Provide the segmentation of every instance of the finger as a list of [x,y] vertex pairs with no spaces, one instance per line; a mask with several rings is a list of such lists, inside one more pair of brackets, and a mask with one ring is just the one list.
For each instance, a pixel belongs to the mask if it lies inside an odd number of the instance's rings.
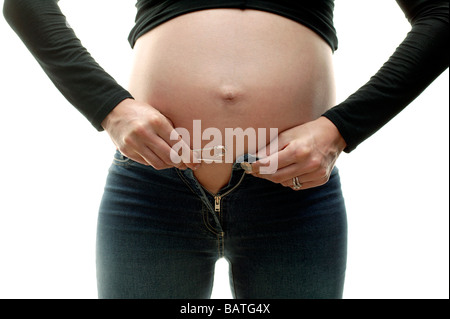
[[324,183],[312,182],[308,182],[304,183],[301,183],[301,187],[297,189],[294,186],[290,187],[293,191],[303,191],[314,188],[319,187],[323,185],[324,185]]
[[[139,139],[142,144],[135,143],[135,149],[139,149],[136,152],[140,154],[147,162],[157,169],[161,169],[171,167],[177,167],[184,168],[183,160],[178,153],[173,150],[172,145],[177,142],[171,139],[171,133],[176,132],[173,128],[172,124],[166,117],[161,114],[155,114],[148,121],[148,125],[146,130],[140,131]],[[175,139],[179,140],[180,138],[179,134],[176,134]],[[183,145],[183,150],[187,147]]]
[[175,165],[167,163],[163,160],[148,147],[144,146],[139,152],[135,152],[138,154],[144,159],[147,164],[158,170],[161,170],[173,167]]
[[[293,177],[281,182],[281,186],[282,185],[286,187],[294,188],[295,186],[295,181],[294,183],[295,177]],[[305,176],[296,176],[297,180],[297,181],[301,186],[302,189],[305,184],[306,186],[306,183],[310,183],[312,181],[308,181],[303,177]]]
[[176,167],[183,170],[190,168],[196,171],[200,164],[194,161],[197,161],[196,156],[194,153],[182,139],[178,142],[184,145],[177,153],[177,149],[173,147],[169,147],[164,140],[160,139],[152,144],[151,148],[156,156],[169,167]]
[[[329,181],[329,175],[325,175],[321,174],[317,171],[312,173],[301,175],[302,176],[297,176],[298,181],[301,185],[301,190],[307,189],[324,185],[325,184]],[[294,190],[298,190],[299,189],[295,189],[294,180],[295,177],[286,180],[281,183],[283,186],[293,188]]]
[[170,151],[170,158],[172,162],[172,166],[173,165],[179,169],[184,170],[186,170],[188,167],[184,162],[182,158],[179,153],[178,154],[174,148],[171,148]]
[[[188,142],[185,141],[180,133],[178,133],[176,129],[174,129],[170,126],[165,128],[165,130],[159,133],[160,138],[172,149],[169,153],[172,162],[176,164],[181,162],[187,167],[196,170],[200,164],[199,157],[189,146]],[[167,131],[170,127],[171,129],[172,130]]]
[[275,183],[279,183],[284,185],[287,186],[287,184],[293,185],[292,184],[292,182],[293,178],[301,176],[308,173],[307,171],[303,170],[302,166],[298,163],[295,163],[280,169],[275,173],[271,175],[267,175],[265,178]]
[[[274,174],[280,167],[284,167],[287,163],[285,161],[286,156],[283,156],[283,151],[277,152],[264,158],[260,158],[255,162],[251,164],[251,171],[247,172],[256,175],[265,175]],[[279,160],[281,156],[281,161]]]
[[127,150],[123,150],[119,149],[120,152],[126,157],[132,160],[133,161],[146,166],[151,166],[155,168],[161,169],[166,168],[163,162],[161,162],[159,158],[152,153],[151,150],[143,151],[144,149],[143,147],[141,151],[131,150],[133,151]]
[[[301,156],[298,155],[294,146],[289,144],[288,146],[277,152],[265,158],[260,159],[252,165],[252,169],[253,173],[261,175],[270,175],[277,174],[281,170],[290,166],[297,163],[301,162],[302,160]],[[274,170],[268,169],[269,166],[275,166],[276,164],[276,169]]]
[[132,154],[123,152],[122,150],[121,152],[119,148],[119,150],[122,155],[132,160],[133,161],[143,165],[148,166],[150,165],[144,158],[137,153],[133,152]]
[[148,150],[149,150],[162,162],[166,165],[170,167],[175,167],[181,165],[183,162],[179,154],[172,149],[167,143],[159,137],[153,137],[153,139],[148,141],[146,145]]
[[258,150],[257,155],[258,158],[265,158],[278,152],[286,148],[289,144],[289,140],[282,134],[280,134],[273,139],[266,145],[260,149]]
[[282,186],[293,189],[293,190],[298,191],[302,189],[304,189],[304,183],[301,182],[300,178],[296,177],[298,178],[292,178],[291,180],[281,183]]
[[285,141],[281,135],[278,135],[266,145],[257,151],[256,156],[259,160],[247,166],[246,173],[251,174],[270,174],[274,173],[278,169],[280,164],[285,165],[283,162],[281,164],[279,161],[280,152],[283,152],[286,147],[288,143]]

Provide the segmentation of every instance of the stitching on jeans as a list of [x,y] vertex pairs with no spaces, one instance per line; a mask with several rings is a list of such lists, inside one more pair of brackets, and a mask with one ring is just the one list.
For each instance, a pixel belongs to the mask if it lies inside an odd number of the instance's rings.
[[225,235],[222,231],[222,233],[218,234],[218,252],[219,258],[221,258],[225,256],[224,248],[225,244]]
[[208,213],[209,215],[209,210],[206,206],[205,208],[205,205],[202,201],[202,212],[204,224],[207,229],[211,232],[217,236],[221,235],[213,228],[209,222]]
[[[192,192],[195,196],[200,198],[202,205],[202,212],[204,223],[207,229],[217,236],[219,236],[220,233],[217,232],[214,227],[210,224],[209,219],[209,213],[211,213],[210,209],[208,207],[191,186],[189,182],[188,181],[178,169],[176,169],[176,171],[179,176],[186,185]],[[207,201],[209,199],[205,198],[206,202]],[[218,220],[220,227],[220,220]]]
[[[208,230],[212,233],[217,236],[217,246],[219,258],[223,258],[225,254],[224,249],[225,242],[224,236],[224,232],[219,232],[211,225],[209,215],[212,213],[204,202],[201,199],[202,204],[201,213],[202,211],[203,221],[206,228]],[[195,196],[199,196],[198,195],[180,171],[176,170],[177,173],[182,180],[194,194]],[[220,211],[217,217],[218,217],[219,226],[223,224],[223,218],[222,211]],[[243,176],[245,176],[245,172]],[[242,182],[242,177],[241,180]],[[209,199],[204,199],[207,200]]]
[[131,160],[127,158],[123,160],[117,159],[118,158],[113,158],[113,165],[123,167],[127,167],[131,165]]
[[[176,171],[179,176],[186,185],[194,194],[194,195],[198,196],[197,194],[192,188],[189,184],[188,182],[178,169]],[[202,204],[203,206],[203,203]]]
[[222,258],[222,249],[221,249],[222,247],[221,242],[222,244],[222,240],[223,236],[222,238],[221,234],[218,234],[217,243],[218,254],[219,258]]
[[[218,236],[219,254],[219,258],[225,257],[224,256],[225,236],[224,232],[221,232]],[[218,213],[218,218],[222,227],[222,231],[223,229],[223,214],[222,214],[224,207],[222,201],[221,206],[222,204],[222,208]]]

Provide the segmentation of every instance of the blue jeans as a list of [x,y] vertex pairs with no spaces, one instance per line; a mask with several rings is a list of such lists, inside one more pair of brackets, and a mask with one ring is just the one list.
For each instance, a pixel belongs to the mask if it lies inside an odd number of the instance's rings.
[[342,299],[346,265],[347,235],[346,213],[337,168],[333,172],[330,180],[326,185],[313,189],[296,192],[289,188],[245,174],[238,164],[234,165],[229,184],[216,195],[211,194],[198,183],[191,170],[183,171],[172,169],[158,171],[135,162],[116,153],[108,178],[99,214],[97,238],[97,269],[99,298],[204,299],[211,297],[216,260],[223,257],[230,263],[230,280],[233,296],[240,299],[276,299],[280,298],[293,299]]

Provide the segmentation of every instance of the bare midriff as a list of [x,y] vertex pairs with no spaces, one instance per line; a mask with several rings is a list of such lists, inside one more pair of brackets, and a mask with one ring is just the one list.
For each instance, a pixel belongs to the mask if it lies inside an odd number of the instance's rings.
[[[212,9],[185,14],[168,21],[140,37],[135,46],[135,57],[128,88],[135,99],[150,104],[172,121],[174,127],[186,129],[190,134],[190,145],[194,150],[194,121],[201,124],[201,129],[214,128],[222,133],[223,141],[216,144],[225,145],[226,129],[252,129],[256,132],[267,132],[263,139],[260,134],[256,143],[245,143],[243,153],[253,153],[270,141],[270,129],[276,129],[280,132],[316,119],[335,104],[335,90],[332,55],[332,50],[324,40],[310,29],[294,21],[275,14],[254,10],[226,9]],[[224,159],[223,163],[203,163],[195,173],[196,178],[209,192],[216,193],[229,182],[232,164]],[[227,152],[233,152],[233,159],[240,155],[233,146],[228,145]],[[212,140],[201,140],[201,147],[210,146]]]

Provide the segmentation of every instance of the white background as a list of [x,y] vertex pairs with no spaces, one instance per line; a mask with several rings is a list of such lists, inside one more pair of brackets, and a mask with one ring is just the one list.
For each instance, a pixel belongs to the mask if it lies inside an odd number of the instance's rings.
[[[97,209],[114,148],[106,133],[97,133],[83,117],[60,95],[4,20],[0,19],[1,56],[0,63],[0,148],[0,298],[96,298],[95,261],[95,235]],[[448,70],[426,92],[389,124],[350,155],[344,154],[339,161],[349,217],[349,255],[345,298],[449,298],[449,119]],[[340,48],[335,55],[339,102],[343,100],[368,80],[383,64],[406,35],[410,27],[394,0],[336,0],[335,22],[340,40]],[[132,52],[126,40],[135,16],[134,0],[61,0],[60,4],[70,23],[84,44],[100,64],[122,84],[126,87]],[[213,298],[230,298],[226,263],[218,264]]]

